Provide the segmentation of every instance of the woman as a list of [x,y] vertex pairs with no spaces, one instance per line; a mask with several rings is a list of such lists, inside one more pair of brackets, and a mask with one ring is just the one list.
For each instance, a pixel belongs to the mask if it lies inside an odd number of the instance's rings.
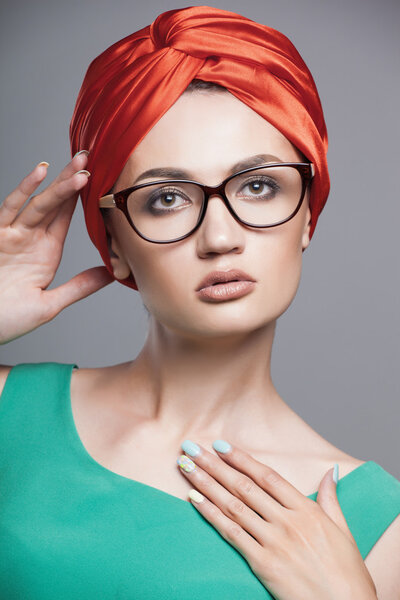
[[[3,344],[54,318],[63,308],[116,280],[138,291],[149,314],[149,334],[139,355],[126,363],[95,369],[51,362],[1,367],[2,494],[0,590],[5,598],[277,598],[281,600],[355,598],[362,600],[393,598],[400,581],[393,557],[399,540],[400,482],[373,461],[358,460],[330,444],[294,413],[276,391],[270,375],[270,361],[276,322],[293,301],[300,280],[303,252],[307,248],[330,187],[326,161],[327,137],[319,98],[312,77],[292,44],[280,33],[229,11],[199,6],[163,13],[149,26],[112,45],[90,65],[79,95],[70,128],[73,159],[44,191],[29,199],[46,175],[46,165],[36,167],[5,200],[0,208],[1,245],[0,250],[2,319],[0,329]],[[78,194],[82,198],[88,230],[106,265],[89,269],[55,290],[45,290],[54,277]]]

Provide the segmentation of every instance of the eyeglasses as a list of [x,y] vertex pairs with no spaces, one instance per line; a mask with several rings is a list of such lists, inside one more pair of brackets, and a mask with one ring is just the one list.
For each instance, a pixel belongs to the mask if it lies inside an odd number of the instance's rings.
[[220,195],[230,214],[242,225],[258,228],[276,227],[288,221],[296,215],[302,204],[307,186],[315,175],[313,163],[298,163],[270,163],[246,169],[232,175],[216,186],[207,186],[195,181],[182,179],[170,180],[161,180],[137,185],[99,198],[99,208],[118,208],[123,212],[131,226],[141,238],[154,243],[170,243],[184,239],[196,231],[203,221],[210,195]]

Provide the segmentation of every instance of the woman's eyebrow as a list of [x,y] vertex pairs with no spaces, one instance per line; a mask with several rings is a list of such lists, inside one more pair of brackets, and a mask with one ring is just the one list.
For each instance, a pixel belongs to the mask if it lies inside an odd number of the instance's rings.
[[[149,178],[157,177],[173,179],[189,179],[194,180],[195,178],[192,172],[186,170],[170,167],[160,167],[158,168],[153,168],[145,171],[139,175],[133,183],[132,186],[137,184],[141,180]],[[233,165],[227,175],[228,176],[232,175],[237,172],[255,166],[270,162],[283,162],[281,159],[273,155],[267,154],[258,154],[242,160]]]

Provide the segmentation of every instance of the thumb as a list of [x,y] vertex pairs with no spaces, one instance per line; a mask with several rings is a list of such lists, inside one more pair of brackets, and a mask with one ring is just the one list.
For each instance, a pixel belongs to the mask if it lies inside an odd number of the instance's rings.
[[[319,487],[316,501],[324,511],[341,530],[354,542],[354,539],[342,511],[338,500],[337,493],[338,467],[337,462],[335,466],[329,469],[322,479]],[[336,470],[336,482],[334,479],[334,473]]]
[[88,269],[76,275],[70,280],[54,289],[45,291],[48,313],[53,318],[66,307],[76,302],[85,298],[116,280],[110,273],[105,266],[96,266]]

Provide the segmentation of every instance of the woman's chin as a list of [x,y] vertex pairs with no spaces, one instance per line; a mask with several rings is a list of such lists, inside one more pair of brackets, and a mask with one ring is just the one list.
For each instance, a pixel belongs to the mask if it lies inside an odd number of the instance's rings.
[[263,315],[259,312],[250,309],[245,310],[236,308],[234,314],[227,310],[224,315],[220,309],[215,314],[206,313],[206,311],[196,311],[190,315],[185,315],[181,313],[181,319],[179,323],[175,322],[172,328],[177,333],[180,331],[183,335],[187,335],[199,338],[211,338],[215,339],[222,338],[232,338],[249,334],[256,330],[266,326],[275,322],[274,317],[268,318],[268,315]]

